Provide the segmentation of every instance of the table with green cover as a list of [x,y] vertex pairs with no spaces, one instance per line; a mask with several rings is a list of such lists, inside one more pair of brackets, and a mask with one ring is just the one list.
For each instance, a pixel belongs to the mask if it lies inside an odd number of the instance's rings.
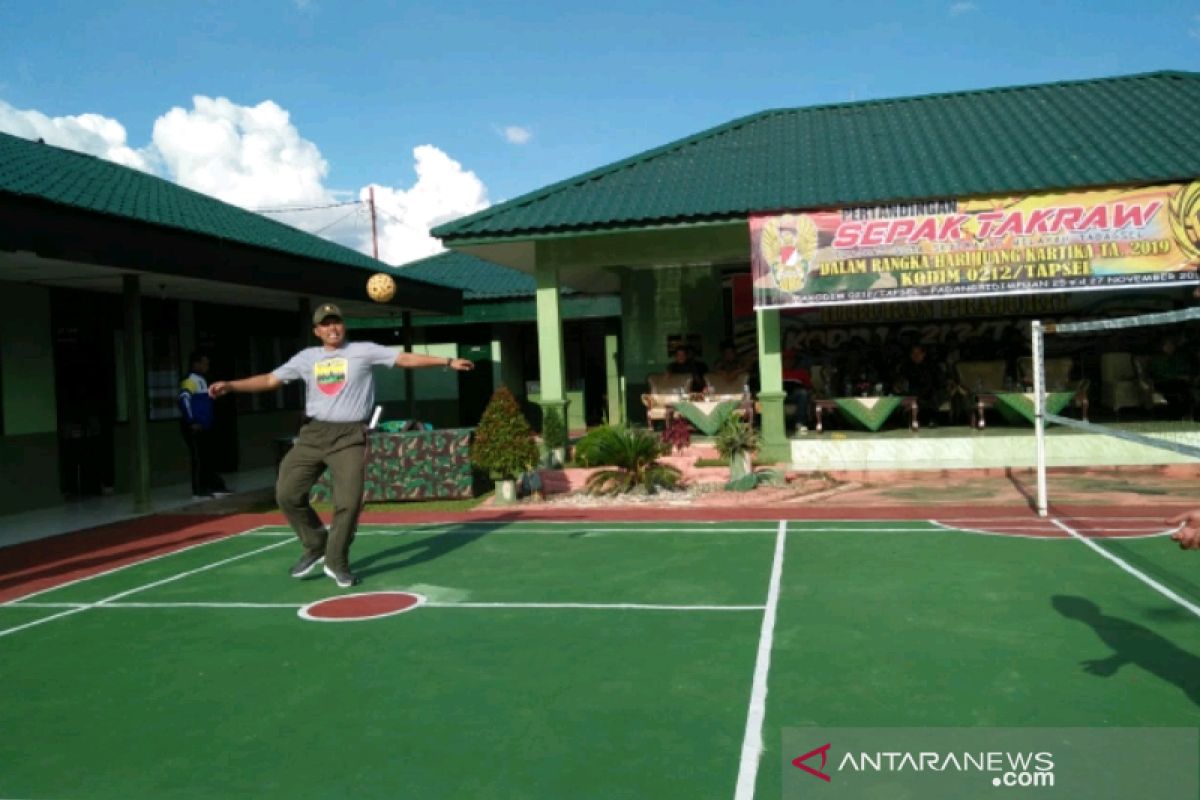
[[[915,398],[903,396],[873,396],[871,397],[842,397],[818,401],[818,433],[821,429],[819,412],[832,406],[837,409],[843,416],[869,431],[878,431],[897,409],[902,407],[915,409]],[[914,413],[910,426],[916,428],[916,421]]]
[[[1001,392],[995,394],[995,407],[1007,422],[1014,424],[1033,424],[1035,420],[1035,401],[1033,392]],[[1063,410],[1075,396],[1075,392],[1069,391],[1046,392],[1046,412],[1050,414],[1057,414]]]
[[728,418],[735,413],[741,403],[733,400],[706,401],[702,400],[690,401],[684,400],[673,403],[671,407],[673,411],[681,416],[694,426],[703,434],[709,436],[715,435]]

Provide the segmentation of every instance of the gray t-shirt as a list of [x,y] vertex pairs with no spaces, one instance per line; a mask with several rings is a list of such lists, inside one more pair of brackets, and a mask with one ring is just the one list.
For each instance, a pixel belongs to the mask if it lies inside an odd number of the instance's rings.
[[314,419],[329,422],[345,422],[368,421],[375,405],[372,366],[393,366],[397,356],[396,351],[375,343],[363,342],[349,342],[334,350],[327,350],[322,346],[311,347],[301,351],[271,373],[284,382],[303,380],[306,385],[306,415]]

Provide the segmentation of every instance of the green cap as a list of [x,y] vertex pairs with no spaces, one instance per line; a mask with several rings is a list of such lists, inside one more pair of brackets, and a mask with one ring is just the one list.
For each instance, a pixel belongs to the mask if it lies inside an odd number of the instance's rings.
[[343,320],[343,315],[340,309],[337,305],[330,303],[324,303],[317,308],[313,314],[313,325],[320,325],[327,317],[336,317]]

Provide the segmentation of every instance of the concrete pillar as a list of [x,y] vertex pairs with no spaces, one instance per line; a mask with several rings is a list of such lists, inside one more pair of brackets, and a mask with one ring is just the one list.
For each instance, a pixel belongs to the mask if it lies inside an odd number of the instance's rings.
[[791,463],[790,443],[786,435],[786,424],[784,402],[786,395],[783,389],[780,326],[780,312],[777,308],[756,311],[757,318],[760,382],[758,397],[761,407],[761,425],[763,444],[761,454],[766,459]]
[[539,358],[540,405],[544,414],[556,412],[562,414],[563,424],[566,429],[565,356],[561,316],[560,290],[557,266],[539,263],[536,268],[536,306]]
[[150,510],[150,466],[148,424],[148,402],[146,386],[143,326],[140,280],[138,275],[123,275],[123,284],[125,373],[124,378],[126,390],[129,430],[130,458],[130,484],[134,500],[134,510],[140,512]]

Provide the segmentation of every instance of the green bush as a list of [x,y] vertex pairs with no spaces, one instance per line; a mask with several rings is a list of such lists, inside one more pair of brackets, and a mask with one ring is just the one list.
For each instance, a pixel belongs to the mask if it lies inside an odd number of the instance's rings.
[[535,466],[540,458],[533,432],[511,392],[502,385],[492,396],[483,414],[471,447],[471,460],[474,465],[487,472],[495,479],[515,479]]
[[579,463],[591,466],[605,466],[614,468],[598,471],[589,477],[586,488],[589,493],[606,495],[623,493],[637,489],[653,492],[661,488],[674,488],[682,476],[678,469],[658,462],[657,458],[665,453],[665,446],[653,431],[609,426],[602,426],[591,431],[576,444],[576,457]]
[[566,447],[568,438],[566,425],[564,421],[564,408],[553,408],[549,409],[543,408],[542,431],[542,439],[545,446],[548,450]]
[[728,460],[746,453],[752,454],[757,453],[761,446],[761,440],[757,431],[751,424],[735,416],[730,416],[723,424],[714,439],[714,445],[719,455],[724,459]]

